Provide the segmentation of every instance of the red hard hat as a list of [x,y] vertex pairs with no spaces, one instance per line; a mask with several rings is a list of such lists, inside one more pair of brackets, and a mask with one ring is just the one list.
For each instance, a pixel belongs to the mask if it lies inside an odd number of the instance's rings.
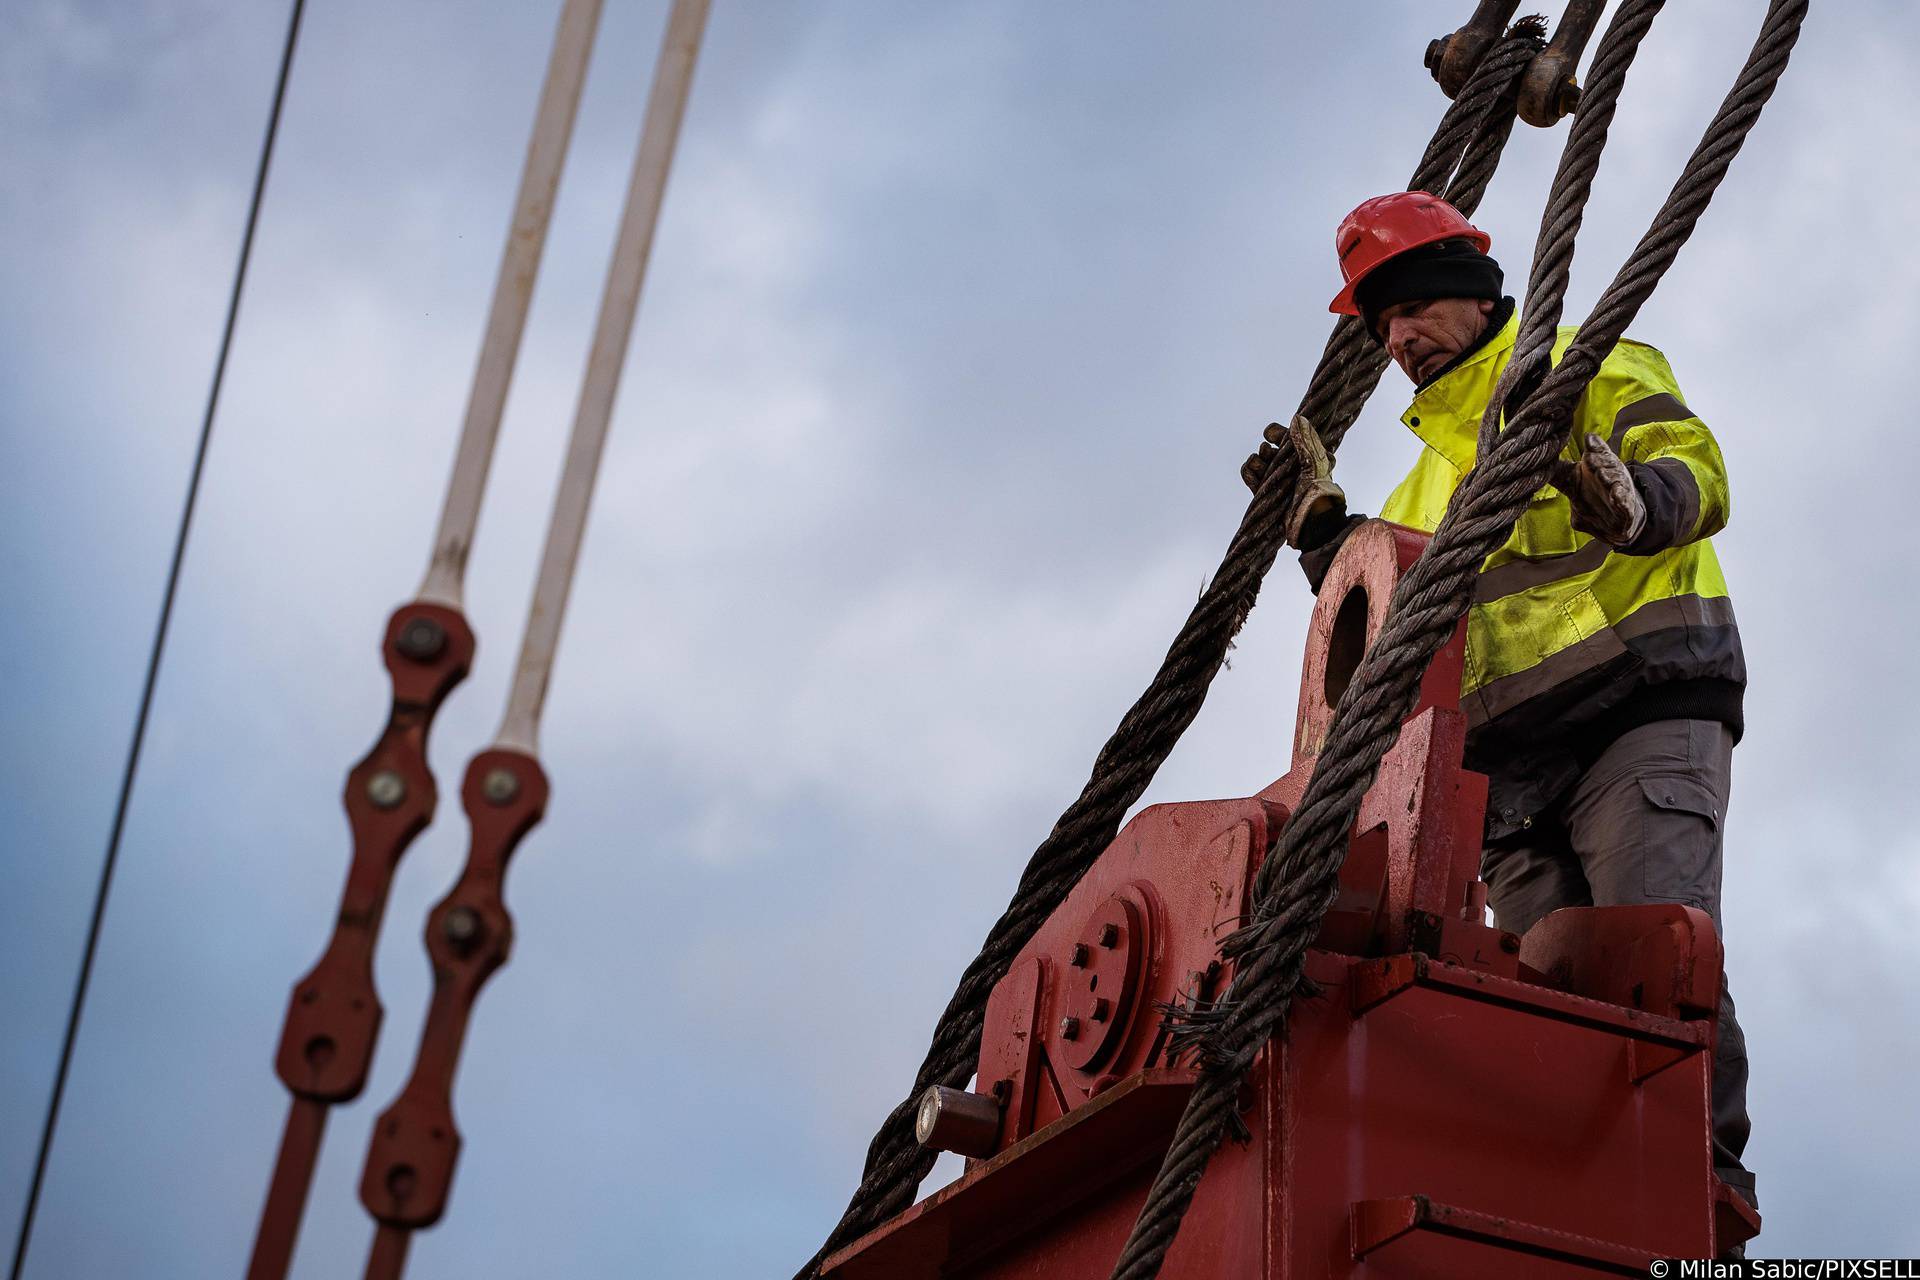
[[1339,314],[1360,315],[1354,296],[1355,286],[1383,263],[1404,252],[1454,237],[1469,239],[1482,254],[1490,249],[1491,237],[1476,228],[1449,202],[1429,193],[1415,191],[1377,196],[1360,204],[1342,220],[1336,235],[1336,247],[1345,284],[1328,309]]

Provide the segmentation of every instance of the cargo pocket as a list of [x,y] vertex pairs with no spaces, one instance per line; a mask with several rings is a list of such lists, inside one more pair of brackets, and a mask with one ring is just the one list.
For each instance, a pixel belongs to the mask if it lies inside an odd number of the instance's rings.
[[1645,802],[1643,813],[1643,851],[1646,895],[1652,900],[1684,903],[1713,913],[1717,912],[1720,884],[1719,803],[1712,790],[1692,776],[1675,774],[1643,776],[1638,783]]

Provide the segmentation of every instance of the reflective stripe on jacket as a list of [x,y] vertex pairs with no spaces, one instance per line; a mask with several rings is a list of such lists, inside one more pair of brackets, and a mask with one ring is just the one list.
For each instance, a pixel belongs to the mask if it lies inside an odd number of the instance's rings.
[[[1739,700],[1746,672],[1729,592],[1708,538],[1727,524],[1729,501],[1723,459],[1706,425],[1686,406],[1664,356],[1650,346],[1623,339],[1608,356],[1578,403],[1563,456],[1577,459],[1586,434],[1599,434],[1626,461],[1649,510],[1645,529],[1631,545],[1616,549],[1572,528],[1569,500],[1549,485],[1535,494],[1509,540],[1484,562],[1468,620],[1462,703],[1470,725],[1470,763],[1496,776],[1491,829],[1508,817],[1516,827],[1571,779],[1567,765],[1547,758],[1549,743],[1569,744],[1640,703],[1637,721],[1659,717],[1645,707],[1668,691],[1675,718],[1720,718],[1740,732]],[[1480,416],[1513,349],[1519,321],[1510,313],[1494,337],[1419,390],[1401,419],[1425,446],[1415,466],[1387,500],[1381,518],[1431,532],[1458,483],[1474,460]],[[1562,327],[1552,354],[1556,364],[1577,330]]]

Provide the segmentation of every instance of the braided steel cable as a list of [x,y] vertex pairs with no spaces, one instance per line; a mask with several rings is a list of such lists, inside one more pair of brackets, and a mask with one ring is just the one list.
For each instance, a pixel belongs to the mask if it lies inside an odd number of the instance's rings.
[[[1280,549],[1300,469],[1290,449],[1282,449],[1246,510],[1217,571],[1171,646],[1153,681],[1126,714],[1097,757],[1088,782],[1029,859],[1011,901],[964,972],[940,1020],[910,1092],[888,1115],[869,1147],[861,1182],[839,1223],[795,1280],[813,1280],[828,1255],[911,1205],[936,1156],[913,1137],[916,1099],[930,1085],[965,1086],[976,1065],[986,1000],[1016,955],[1116,835],[1120,823],[1198,712]],[[1514,103],[1523,71],[1544,45],[1544,22],[1520,22],[1489,54],[1447,110],[1408,186],[1444,194],[1469,215],[1486,191],[1514,124]],[[1337,321],[1300,404],[1330,450],[1343,438],[1384,370],[1388,359],[1355,318]]]
[[[1575,234],[1627,67],[1663,0],[1625,0],[1597,52],[1587,92],[1566,146],[1543,222],[1519,344],[1483,418],[1483,436],[1493,445],[1460,485],[1427,550],[1395,588],[1386,623],[1342,698],[1301,804],[1256,878],[1251,922],[1226,940],[1221,951],[1238,964],[1227,997],[1185,1026],[1182,1044],[1197,1053],[1204,1070],[1113,1274],[1114,1280],[1149,1280],[1157,1273],[1213,1151],[1237,1122],[1236,1095],[1254,1060],[1286,1018],[1293,995],[1304,990],[1303,955],[1337,889],[1338,871],[1359,804],[1415,702],[1425,668],[1465,612],[1482,562],[1504,542],[1565,444],[1572,412],[1579,396],[1690,236],[1784,71],[1810,0],[1772,0],[1749,58],[1649,229],[1602,296],[1559,365],[1543,373],[1564,300]],[[1511,411],[1505,432],[1497,428],[1503,406]]]

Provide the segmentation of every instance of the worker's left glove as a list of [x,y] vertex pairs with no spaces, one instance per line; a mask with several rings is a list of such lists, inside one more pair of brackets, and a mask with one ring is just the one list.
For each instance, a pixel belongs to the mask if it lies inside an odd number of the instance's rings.
[[1567,497],[1572,509],[1572,527],[1616,547],[1628,545],[1646,528],[1647,508],[1628,467],[1598,434],[1587,434],[1583,454],[1577,461],[1559,460],[1554,465],[1550,483]]

